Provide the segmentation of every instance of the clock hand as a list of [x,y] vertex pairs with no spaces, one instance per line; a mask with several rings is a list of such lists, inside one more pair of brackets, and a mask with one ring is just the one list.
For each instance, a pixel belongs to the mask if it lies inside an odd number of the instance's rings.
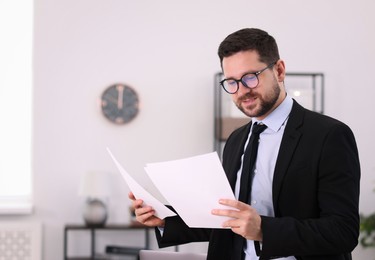
[[120,85],[119,85],[116,87],[118,91],[118,93],[117,106],[120,111],[123,107],[123,98],[124,86]]

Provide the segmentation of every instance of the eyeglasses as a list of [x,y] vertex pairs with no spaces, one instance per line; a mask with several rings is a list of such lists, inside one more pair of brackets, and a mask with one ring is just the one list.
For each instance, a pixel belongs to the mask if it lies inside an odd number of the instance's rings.
[[259,83],[259,79],[258,77],[261,73],[269,68],[270,68],[276,64],[276,62],[274,62],[270,64],[265,68],[257,72],[253,73],[247,73],[242,76],[239,80],[231,78],[225,79],[220,82],[220,84],[226,92],[230,94],[234,94],[238,91],[240,82],[246,87],[252,89],[257,87]]

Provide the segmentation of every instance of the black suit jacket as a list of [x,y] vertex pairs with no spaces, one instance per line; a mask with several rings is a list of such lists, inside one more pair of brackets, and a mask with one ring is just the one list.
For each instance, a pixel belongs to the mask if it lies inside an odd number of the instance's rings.
[[[281,143],[274,173],[273,186],[273,201],[275,217],[262,216],[262,224],[263,239],[260,260],[293,255],[302,260],[317,259],[322,260],[351,259],[351,252],[358,243],[359,227],[359,218],[358,211],[360,170],[357,146],[352,132],[349,127],[337,120],[305,109],[294,101]],[[233,237],[237,235],[230,230],[222,229],[200,229],[190,228],[178,217],[167,218],[163,236],[156,232],[158,242],[160,247],[199,241],[209,241],[208,260],[240,260],[240,256],[231,250]],[[240,165],[243,148],[250,128],[249,124],[234,131],[228,139],[224,149],[223,158],[223,166],[233,190]]]

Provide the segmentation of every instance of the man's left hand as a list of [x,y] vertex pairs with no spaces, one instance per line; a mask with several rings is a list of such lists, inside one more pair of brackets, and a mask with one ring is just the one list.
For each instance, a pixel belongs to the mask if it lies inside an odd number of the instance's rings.
[[224,228],[229,227],[234,232],[248,240],[262,241],[261,218],[260,216],[254,208],[247,204],[236,200],[224,199],[219,200],[220,204],[234,208],[233,210],[229,209],[216,209],[212,210],[212,215],[223,216],[228,217],[233,219],[224,222],[223,225]]

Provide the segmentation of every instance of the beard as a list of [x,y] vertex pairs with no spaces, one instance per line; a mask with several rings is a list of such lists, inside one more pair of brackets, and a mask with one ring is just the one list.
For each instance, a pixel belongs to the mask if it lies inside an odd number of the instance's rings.
[[[281,92],[280,86],[278,84],[275,80],[271,89],[268,93],[266,93],[264,97],[256,94],[252,90],[238,99],[235,103],[239,110],[243,112],[246,115],[250,117],[260,117],[265,115],[275,108],[274,107],[278,100]],[[242,101],[248,98],[253,98],[256,97],[258,101],[258,104],[253,104],[249,106],[245,107],[242,105]]]

